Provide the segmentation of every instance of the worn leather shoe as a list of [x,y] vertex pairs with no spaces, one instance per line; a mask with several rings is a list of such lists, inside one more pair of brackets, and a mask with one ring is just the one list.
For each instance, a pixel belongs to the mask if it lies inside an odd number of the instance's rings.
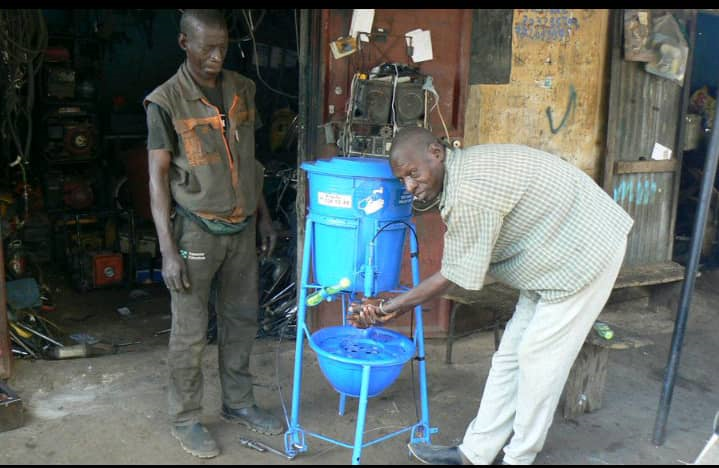
[[173,425],[171,429],[171,433],[175,438],[179,440],[181,446],[185,451],[198,458],[212,458],[218,456],[220,451],[215,441],[211,436],[208,430],[201,424],[197,422],[192,424],[178,425]]
[[408,446],[411,454],[421,462],[425,464],[438,465],[468,465],[472,464],[462,454],[457,446],[447,447],[449,446],[434,445],[421,443],[415,444],[410,443]]
[[277,435],[283,432],[284,427],[281,420],[263,409],[255,405],[240,409],[235,409],[229,408],[224,405],[222,407],[221,418],[228,422],[244,424],[252,430],[258,432],[268,435]]

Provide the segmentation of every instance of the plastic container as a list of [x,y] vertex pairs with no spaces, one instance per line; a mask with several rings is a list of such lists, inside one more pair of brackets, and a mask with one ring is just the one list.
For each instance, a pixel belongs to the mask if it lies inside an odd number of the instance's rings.
[[408,338],[394,331],[379,327],[360,329],[349,326],[336,326],[321,329],[314,333],[309,343],[316,353],[321,370],[334,389],[353,397],[360,397],[362,372],[363,366],[370,365],[368,397],[377,396],[394,382],[399,375],[403,366],[415,353],[414,343]]
[[362,291],[368,297],[380,292],[396,289],[399,285],[401,262],[406,234],[406,224],[412,216],[412,196],[392,173],[387,159],[351,157],[336,157],[332,159],[303,163],[301,167],[309,174],[309,216],[315,223],[312,266],[317,283],[326,286],[336,284],[343,278],[350,278],[352,292]]

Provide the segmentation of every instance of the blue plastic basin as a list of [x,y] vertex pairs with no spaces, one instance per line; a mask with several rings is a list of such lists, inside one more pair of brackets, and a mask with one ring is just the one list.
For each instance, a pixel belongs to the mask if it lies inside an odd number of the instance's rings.
[[354,397],[360,397],[362,372],[363,366],[370,366],[370,372],[368,397],[376,396],[393,383],[399,375],[403,366],[415,353],[414,343],[408,338],[394,331],[379,327],[360,329],[350,326],[335,326],[321,329],[312,334],[312,339],[308,340],[311,346],[317,354],[319,365],[323,373],[332,386],[338,391]]

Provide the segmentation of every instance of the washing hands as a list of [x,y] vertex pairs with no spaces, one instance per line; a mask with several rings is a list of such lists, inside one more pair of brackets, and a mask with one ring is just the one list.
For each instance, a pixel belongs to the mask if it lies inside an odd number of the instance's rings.
[[384,308],[388,301],[383,298],[364,298],[361,303],[353,302],[349,306],[347,318],[348,322],[353,326],[357,328],[367,328],[378,323],[385,323],[398,315],[401,311],[386,312]]

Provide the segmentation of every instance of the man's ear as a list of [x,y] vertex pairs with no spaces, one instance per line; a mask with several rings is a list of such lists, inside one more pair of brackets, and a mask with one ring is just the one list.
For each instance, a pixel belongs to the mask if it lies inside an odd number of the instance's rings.
[[187,43],[186,45],[187,39],[187,35],[181,31],[178,35],[178,41],[179,47],[184,51],[188,50],[187,49]]
[[434,142],[429,145],[429,150],[430,154],[431,154],[441,162],[443,162],[445,158],[445,148],[440,144],[436,142]]

